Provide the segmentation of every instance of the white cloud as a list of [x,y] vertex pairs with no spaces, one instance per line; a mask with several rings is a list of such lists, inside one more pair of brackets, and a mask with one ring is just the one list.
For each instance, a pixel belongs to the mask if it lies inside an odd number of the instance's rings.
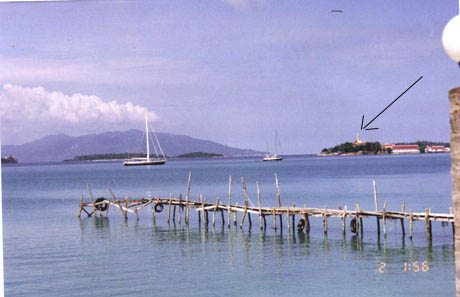
[[167,58],[151,57],[140,57],[94,60],[87,58],[61,60],[32,57],[24,57],[8,58],[0,55],[0,82],[4,83],[9,82],[16,84],[31,84],[55,82],[62,83],[73,82],[92,84],[109,84],[120,83],[133,85],[172,84],[190,84],[198,82],[200,78],[193,70],[189,62],[182,60],[176,60]]
[[149,120],[153,121],[158,119],[155,113],[149,111],[144,107],[136,105],[129,101],[124,104],[113,101],[104,101],[96,95],[86,95],[77,93],[70,96],[59,92],[50,92],[40,86],[31,88],[6,83],[0,91],[0,118],[3,132],[11,132],[15,133],[24,132],[38,132],[46,134],[59,133],[92,133],[118,129],[124,130],[136,126],[143,122],[145,113],[149,115]]
[[259,5],[263,4],[264,0],[220,0],[236,9],[247,9],[256,6],[261,6]]

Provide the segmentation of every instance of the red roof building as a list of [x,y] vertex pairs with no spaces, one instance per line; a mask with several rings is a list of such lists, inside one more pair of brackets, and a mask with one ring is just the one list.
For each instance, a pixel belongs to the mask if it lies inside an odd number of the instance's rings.
[[389,144],[385,144],[384,146],[383,144],[383,149],[386,150],[389,148],[391,149],[393,154],[413,153],[420,153],[418,146],[419,145],[401,145]]

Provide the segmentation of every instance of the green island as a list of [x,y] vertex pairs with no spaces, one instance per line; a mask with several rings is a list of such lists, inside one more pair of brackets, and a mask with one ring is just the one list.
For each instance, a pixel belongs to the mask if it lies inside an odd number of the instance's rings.
[[323,148],[321,154],[325,155],[350,154],[350,155],[354,154],[358,155],[359,154],[373,154],[384,153],[382,149],[382,145],[378,142],[368,142],[364,144],[357,144],[350,142],[345,142],[330,148]]
[[[107,153],[105,154],[99,154],[81,155],[77,156],[72,159],[63,160],[67,162],[70,161],[87,161],[104,160],[108,161],[109,160],[125,160],[133,158],[145,158],[145,153]],[[177,158],[192,158],[213,157],[219,157],[223,155],[219,154],[200,152],[190,152],[192,153],[183,154],[176,157]],[[155,158],[159,158],[161,157],[156,155],[150,154],[150,158],[154,159]],[[166,156],[167,159],[171,157]]]
[[9,157],[1,158],[1,163],[8,163],[13,164],[18,163],[17,159],[13,156],[7,156]]
[[221,157],[224,155],[220,154],[211,153],[199,152],[192,152],[190,153],[182,154],[177,156],[177,158],[195,158],[212,157]]
[[450,143],[446,142],[440,142],[421,140],[413,142],[400,142],[392,144],[387,144],[383,145],[379,142],[361,142],[358,135],[357,142],[348,142],[342,143],[333,147],[327,148],[323,148],[321,152],[318,156],[339,155],[358,155],[381,154],[390,154],[394,153],[393,150],[399,146],[412,146],[414,151],[407,153],[425,153],[427,148],[435,146],[440,146],[444,148],[450,148]]

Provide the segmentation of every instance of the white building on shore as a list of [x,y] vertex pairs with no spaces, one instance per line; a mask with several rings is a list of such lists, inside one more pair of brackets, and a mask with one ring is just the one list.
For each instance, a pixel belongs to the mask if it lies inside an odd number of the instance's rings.
[[450,147],[440,146],[428,146],[425,148],[425,152],[428,153],[437,153],[450,152]]
[[418,147],[418,145],[401,145],[389,144],[385,144],[383,147],[384,150],[387,150],[389,147],[392,151],[392,154],[407,154],[420,153],[420,151]]

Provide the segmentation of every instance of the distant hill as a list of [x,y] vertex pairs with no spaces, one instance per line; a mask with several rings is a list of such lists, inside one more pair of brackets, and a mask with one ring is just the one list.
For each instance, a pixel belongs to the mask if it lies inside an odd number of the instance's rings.
[[[5,156],[12,155],[22,162],[53,162],[62,161],[66,159],[72,159],[76,156],[83,155],[116,153],[135,152],[145,153],[145,134],[141,131],[132,129],[122,132],[110,132],[73,137],[65,134],[52,135],[44,137],[38,140],[26,143],[22,145],[6,145],[2,146],[2,154]],[[198,139],[183,135],[175,135],[167,133],[157,133],[157,136],[164,151],[167,156],[176,156],[193,152],[204,152],[230,156],[243,156],[260,154],[260,152],[248,149],[240,149],[224,145],[211,141]]]

